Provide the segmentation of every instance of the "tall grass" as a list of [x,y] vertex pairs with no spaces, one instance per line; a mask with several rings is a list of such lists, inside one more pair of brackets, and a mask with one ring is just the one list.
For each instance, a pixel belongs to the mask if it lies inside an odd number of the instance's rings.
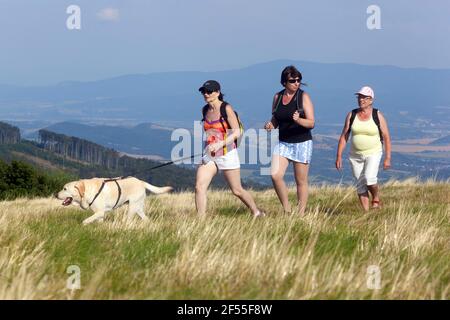
[[[273,190],[252,192],[257,202],[269,214],[261,219],[253,219],[247,209],[228,191],[213,191],[208,194],[208,214],[206,218],[197,218],[192,192],[147,197],[146,209],[149,222],[126,220],[125,207],[109,213],[104,223],[82,226],[81,221],[90,214],[75,207],[63,208],[58,200],[50,199],[20,200],[0,202],[0,299],[303,299],[450,299],[450,183],[424,182],[410,181],[391,181],[381,187],[383,208],[366,213],[360,212],[354,190],[348,187],[326,186],[311,188],[306,217],[284,214]],[[74,264],[81,269],[80,290],[69,290],[66,286],[68,277],[67,268]],[[380,288],[376,289],[367,285],[371,275],[367,273],[370,265],[379,269]],[[295,191],[291,190],[290,197],[294,205]]]

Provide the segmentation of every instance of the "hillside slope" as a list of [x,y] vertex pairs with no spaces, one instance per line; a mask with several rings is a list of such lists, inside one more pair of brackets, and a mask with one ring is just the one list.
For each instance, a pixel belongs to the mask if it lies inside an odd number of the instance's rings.
[[[134,159],[132,167],[121,167],[114,170],[71,158],[65,157],[38,147],[36,143],[24,140],[19,144],[0,145],[0,158],[8,162],[12,160],[19,160],[33,165],[43,170],[62,171],[82,178],[99,177],[112,177],[132,175],[156,185],[173,185],[177,190],[192,189],[195,184],[195,171],[177,166],[169,166],[154,170],[149,169],[162,163],[144,159]],[[214,183],[215,186],[224,186],[224,181],[219,178]]]
[[[124,207],[108,215],[104,223],[86,226],[80,222],[90,214],[75,207],[63,208],[58,200],[50,199],[22,200],[0,203],[0,256],[0,278],[9,281],[0,280],[0,299],[277,299],[450,299],[450,184],[430,182],[421,184],[411,180],[403,182],[391,182],[381,187],[381,195],[384,205],[382,209],[363,214],[358,208],[354,189],[335,186],[312,188],[307,215],[302,218],[283,214],[273,190],[258,192],[252,191],[257,201],[268,213],[267,217],[254,220],[240,202],[228,192],[218,191],[209,193],[209,215],[202,220],[195,215],[194,195],[190,192],[147,197],[146,212],[151,221],[126,221]],[[79,290],[67,290],[68,266],[79,268],[81,274]],[[295,191],[290,190],[290,200],[294,203]]]

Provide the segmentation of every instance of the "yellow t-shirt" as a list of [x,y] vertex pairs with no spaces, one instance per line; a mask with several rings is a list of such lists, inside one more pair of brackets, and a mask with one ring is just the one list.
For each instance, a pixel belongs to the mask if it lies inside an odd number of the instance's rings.
[[362,121],[356,116],[351,127],[352,139],[351,152],[354,153],[366,156],[380,152],[382,152],[382,142],[381,144],[378,128],[372,117],[366,121]]

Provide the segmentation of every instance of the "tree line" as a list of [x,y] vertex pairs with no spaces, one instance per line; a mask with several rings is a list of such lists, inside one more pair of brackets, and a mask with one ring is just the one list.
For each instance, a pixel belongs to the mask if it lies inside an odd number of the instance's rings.
[[19,128],[16,127],[3,122],[0,122],[0,144],[12,144],[19,143],[21,139],[20,132]]
[[39,140],[38,142],[41,147],[49,151],[74,159],[87,162],[91,164],[99,165],[108,169],[117,169],[119,166],[120,153],[116,151],[102,146],[87,140],[56,133],[43,129],[39,130]]

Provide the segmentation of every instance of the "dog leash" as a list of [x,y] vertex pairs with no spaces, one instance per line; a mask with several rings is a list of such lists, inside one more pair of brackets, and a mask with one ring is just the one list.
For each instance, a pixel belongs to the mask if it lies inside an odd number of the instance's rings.
[[[192,155],[193,156],[178,159],[165,163],[152,167],[148,169],[137,171],[135,171],[129,174],[128,176],[132,176],[142,172],[146,172],[161,168],[166,166],[174,164],[176,162],[182,161],[185,160],[192,159],[199,156],[203,156],[203,152],[202,154]],[[121,176],[120,178],[125,178],[125,176]]]
[[193,155],[189,157],[177,159],[163,164],[158,165],[154,167],[148,169],[145,171],[150,171],[156,169],[166,166],[170,165],[176,162],[185,160],[190,159],[192,159],[198,156],[203,156],[203,152],[202,154]]

